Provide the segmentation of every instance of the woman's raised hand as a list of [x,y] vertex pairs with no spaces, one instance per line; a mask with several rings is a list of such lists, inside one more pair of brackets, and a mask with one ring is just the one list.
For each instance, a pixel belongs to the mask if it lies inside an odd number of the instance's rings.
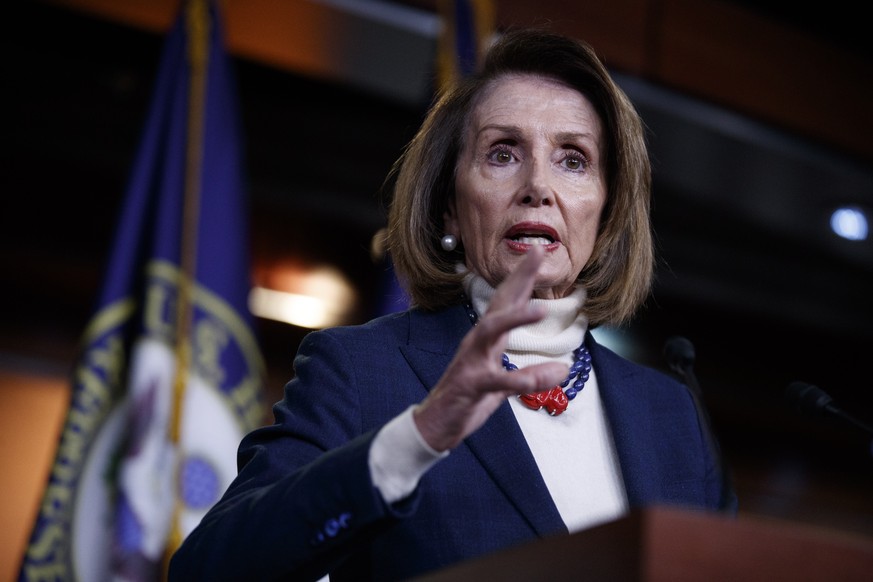
[[414,418],[419,431],[427,443],[438,452],[451,449],[484,424],[487,419],[508,396],[528,393],[550,388],[563,380],[568,372],[567,366],[559,363],[545,363],[528,367],[509,373],[502,366],[502,355],[505,350],[508,334],[514,328],[538,321],[544,316],[543,310],[534,308],[530,303],[535,278],[545,251],[534,244],[517,268],[497,288],[487,311],[462,341],[458,350],[443,376],[428,396],[415,410]]

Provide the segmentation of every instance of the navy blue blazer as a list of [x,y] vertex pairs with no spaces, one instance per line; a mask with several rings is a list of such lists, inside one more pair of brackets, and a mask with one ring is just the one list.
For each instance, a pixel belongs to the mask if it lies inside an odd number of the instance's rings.
[[[295,378],[286,385],[284,399],[274,406],[275,423],[246,435],[239,448],[239,476],[174,555],[170,571],[172,580],[315,580],[329,572],[332,581],[404,579],[511,546],[567,532],[508,403],[501,406],[486,423],[425,475],[411,497],[389,507],[371,483],[367,454],[374,435],[385,423],[424,398],[442,375],[471,324],[461,306],[434,312],[415,310],[387,316],[363,325],[312,332],[302,341],[295,363]],[[665,374],[631,363],[601,346],[589,335],[587,341],[614,439],[628,500],[632,507],[669,504],[715,510],[724,496],[720,472],[687,389]]]

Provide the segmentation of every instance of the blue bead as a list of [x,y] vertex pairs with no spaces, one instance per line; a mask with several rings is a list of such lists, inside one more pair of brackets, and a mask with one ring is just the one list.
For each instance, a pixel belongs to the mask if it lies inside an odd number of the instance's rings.
[[[568,400],[573,400],[584,387],[591,370],[591,355],[584,343],[572,352],[574,356],[574,360],[570,368],[570,372],[567,377],[559,386],[564,389],[564,393]],[[502,356],[502,366],[508,371],[514,371],[520,369],[510,361],[508,356],[505,352]],[[468,312],[474,325],[476,324],[475,313],[472,309],[468,307]],[[570,389],[565,388],[569,385],[573,378],[577,378]]]

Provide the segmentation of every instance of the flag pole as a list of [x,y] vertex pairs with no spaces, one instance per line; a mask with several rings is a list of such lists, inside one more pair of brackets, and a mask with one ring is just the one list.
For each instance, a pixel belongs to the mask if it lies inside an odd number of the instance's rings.
[[179,446],[186,385],[191,357],[190,329],[193,317],[193,292],[196,279],[196,268],[203,147],[203,134],[205,111],[210,25],[207,0],[185,0],[186,24],[188,34],[187,55],[190,69],[189,82],[183,226],[181,237],[179,292],[177,309],[175,350],[176,364],[169,430],[169,440],[176,452],[176,459],[173,480],[173,511],[170,530],[165,551],[165,576],[172,555],[182,542],[182,535],[178,519],[181,507],[178,491]]

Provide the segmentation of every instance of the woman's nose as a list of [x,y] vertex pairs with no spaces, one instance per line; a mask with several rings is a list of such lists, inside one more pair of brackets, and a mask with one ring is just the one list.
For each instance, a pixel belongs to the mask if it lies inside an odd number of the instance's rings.
[[534,159],[530,161],[526,168],[524,184],[520,192],[520,203],[527,205],[539,206],[542,205],[551,205],[554,197],[551,188],[548,171],[548,164],[539,160]]

